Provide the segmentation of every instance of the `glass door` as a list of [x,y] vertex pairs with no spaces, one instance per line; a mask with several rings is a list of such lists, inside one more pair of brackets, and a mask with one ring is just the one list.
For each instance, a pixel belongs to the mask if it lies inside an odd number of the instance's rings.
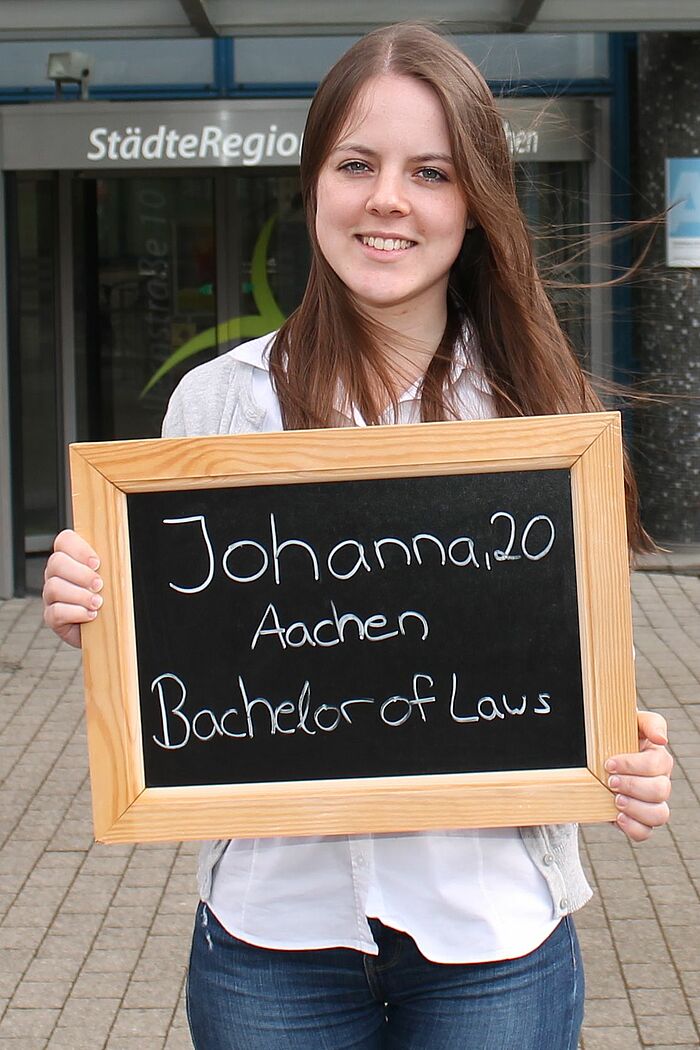
[[78,439],[105,440],[156,436],[171,392],[185,372],[232,346],[275,329],[301,299],[308,270],[308,244],[302,212],[298,173],[286,171],[280,173],[231,171],[192,176],[181,175],[82,177],[76,179],[73,203],[76,235],[75,267],[77,429]]
[[305,288],[310,262],[310,251],[303,210],[298,172],[269,173],[269,174],[238,172],[229,181],[231,196],[230,209],[237,218],[238,228],[230,240],[238,277],[238,305],[241,316],[262,317],[258,327],[265,333],[271,331],[300,303]]
[[582,285],[590,280],[586,225],[589,221],[587,171],[586,162],[552,162],[520,163],[516,165],[516,181],[519,200],[534,236],[534,245],[540,268],[556,310],[559,321],[586,368],[590,366],[590,290],[572,285]]
[[[143,177],[112,177],[76,180],[74,200],[79,235],[75,261],[76,339],[76,383],[83,396],[78,398],[78,435],[96,440],[125,439],[157,436],[167,400],[178,380],[193,362],[179,359],[178,350],[216,326],[216,276],[214,182],[211,176]],[[216,341],[196,358],[202,362],[216,353]]]

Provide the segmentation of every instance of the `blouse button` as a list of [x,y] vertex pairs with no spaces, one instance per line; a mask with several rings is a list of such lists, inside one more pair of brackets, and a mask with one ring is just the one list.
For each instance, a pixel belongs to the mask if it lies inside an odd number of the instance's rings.
[[549,866],[554,863],[554,856],[550,853],[546,853],[543,857],[543,861],[545,865]]
[[560,901],[560,909],[563,911],[567,910],[569,903],[567,898],[562,898]]

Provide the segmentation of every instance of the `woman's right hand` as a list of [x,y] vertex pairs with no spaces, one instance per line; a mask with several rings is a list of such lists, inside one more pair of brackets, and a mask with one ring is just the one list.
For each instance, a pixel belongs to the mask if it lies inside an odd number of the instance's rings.
[[53,552],[50,556],[45,569],[43,591],[44,621],[62,640],[75,647],[81,647],[80,624],[92,621],[103,603],[100,593],[104,583],[97,572],[100,562],[98,555],[82,537],[72,530],[64,530],[55,539]]

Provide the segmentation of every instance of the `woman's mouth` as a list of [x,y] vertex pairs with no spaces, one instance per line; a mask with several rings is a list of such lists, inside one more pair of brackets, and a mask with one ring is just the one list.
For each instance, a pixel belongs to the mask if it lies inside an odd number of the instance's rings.
[[357,235],[363,245],[383,251],[388,252],[403,251],[415,246],[417,242],[411,240],[400,238],[386,238],[377,236]]

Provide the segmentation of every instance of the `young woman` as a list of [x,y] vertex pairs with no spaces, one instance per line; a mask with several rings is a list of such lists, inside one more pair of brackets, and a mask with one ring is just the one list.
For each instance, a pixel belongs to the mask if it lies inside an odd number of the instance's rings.
[[[326,76],[311,107],[305,136],[301,172],[313,257],[304,301],[278,333],[246,344],[191,372],[175,391],[166,416],[163,435],[173,436],[593,410],[600,407],[555,318],[538,275],[514,188],[513,168],[500,118],[485,82],[471,63],[447,41],[425,27],[403,25],[372,32],[353,47]],[[583,975],[571,913],[591,896],[578,860],[575,827],[554,827],[371,836],[217,842],[206,845],[200,863],[200,894],[188,985],[189,1018],[196,1050],[321,1050],[397,1048],[420,1050],[575,1050],[582,1017]],[[638,842],[667,820],[671,758],[666,750],[665,722],[657,715],[639,714],[641,753],[611,758],[608,766],[619,809],[618,827]],[[46,570],[45,621],[67,641],[79,645],[79,625],[94,618],[101,603],[97,554],[74,532],[60,534]],[[648,550],[649,542],[639,522],[633,479],[627,471],[629,547]]]

